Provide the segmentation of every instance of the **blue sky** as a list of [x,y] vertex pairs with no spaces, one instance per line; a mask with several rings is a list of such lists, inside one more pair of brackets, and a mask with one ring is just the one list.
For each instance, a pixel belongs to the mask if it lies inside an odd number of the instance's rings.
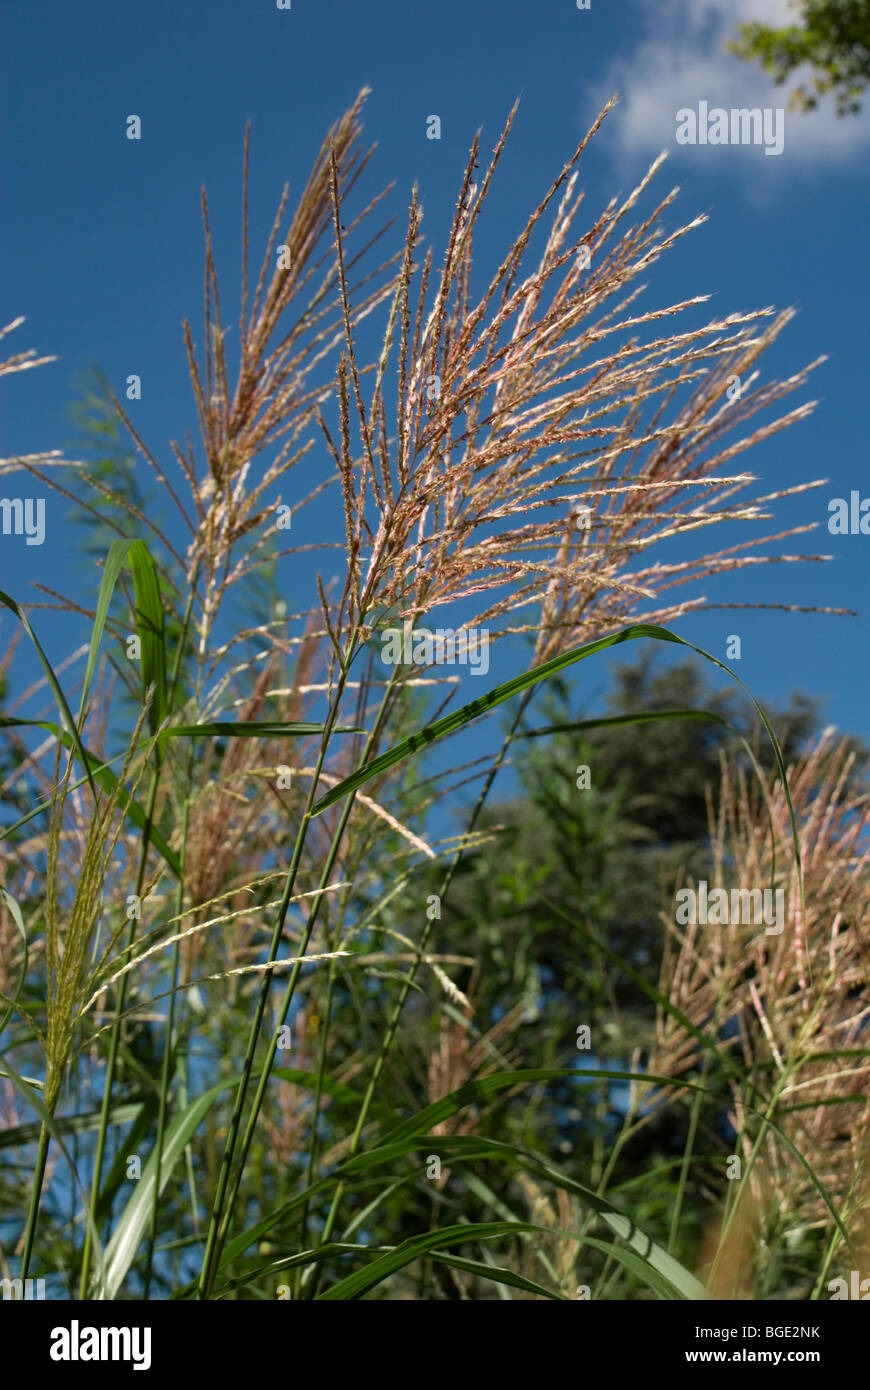
[[[58,362],[4,379],[0,396],[1,455],[72,448],[67,413],[77,374],[96,361],[120,394],[131,371],[144,382],[134,419],[146,440],[166,458],[169,440],[196,430],[179,326],[186,315],[200,333],[202,296],[201,184],[207,186],[224,295],[231,315],[236,304],[241,150],[245,121],[252,120],[250,216],[256,263],[285,180],[296,194],[328,126],[367,84],[366,135],[379,145],[366,188],[396,181],[386,206],[402,225],[414,180],[427,210],[424,227],[439,257],[468,147],[480,127],[484,152],[492,148],[514,99],[521,97],[519,114],[480,238],[481,271],[493,269],[606,97],[618,90],[621,100],[580,167],[591,216],[632,187],[661,148],[670,152],[656,184],[660,198],[677,182],[682,188],[669,228],[705,212],[709,220],[652,269],[645,306],[709,292],[711,313],[795,305],[798,315],[763,361],[763,374],[788,375],[824,353],[829,358],[791,403],[817,398],[815,415],[767,442],[742,461],[772,490],[822,477],[830,483],[780,504],[775,529],[821,521],[820,529],[778,548],[834,556],[828,565],[776,565],[726,576],[707,586],[710,600],[859,609],[855,618],[752,611],[700,613],[678,624],[679,633],[724,658],[727,634],[742,636],[741,677],[760,698],[777,703],[796,687],[823,699],[825,720],[869,737],[867,583],[870,535],[829,536],[827,502],[856,488],[868,497],[868,118],[840,122],[828,109],[808,118],[787,113],[783,154],[770,158],[758,147],[678,146],[674,112],[706,100],[712,105],[784,106],[785,99],[760,72],[723,53],[723,42],[736,19],[779,15],[785,0],[664,0],[658,5],[599,0],[581,12],[572,0],[443,0],[437,5],[396,0],[293,0],[289,12],[266,0],[150,0],[147,5],[6,0],[2,19],[5,102],[2,323],[24,314],[28,321],[3,345],[57,356]],[[78,559],[79,539],[66,525],[68,503],[48,495],[48,538],[42,548],[0,536],[0,584],[26,603],[34,579],[84,600],[97,589]],[[55,661],[82,637],[69,623],[38,612],[33,617]],[[26,496],[33,485],[20,473],[2,478],[1,495]],[[426,119],[435,112],[443,120],[441,141],[426,139]],[[142,141],[124,138],[129,113],[142,117]],[[462,694],[479,695],[481,682],[465,675]],[[3,619],[0,642],[8,641],[13,623]]]

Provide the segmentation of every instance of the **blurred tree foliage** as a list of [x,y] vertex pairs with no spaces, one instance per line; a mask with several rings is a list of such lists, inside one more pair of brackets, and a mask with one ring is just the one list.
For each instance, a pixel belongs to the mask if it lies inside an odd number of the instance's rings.
[[[643,1070],[653,1037],[655,1005],[591,940],[597,938],[655,987],[661,962],[663,931],[660,915],[682,877],[702,878],[712,870],[708,830],[708,799],[720,781],[720,755],[736,740],[720,723],[671,720],[578,731],[567,729],[513,745],[522,792],[488,808],[485,821],[494,836],[488,845],[467,854],[444,905],[436,951],[464,951],[479,962],[473,970],[450,970],[475,1007],[470,1036],[484,1037],[522,1001],[522,1019],[490,1054],[507,1056],[511,1065]],[[573,1082],[524,1089],[514,1100],[503,1099],[476,1120],[475,1132],[549,1153],[581,1181],[595,1187],[605,1173],[627,1110],[627,1083],[595,1079],[581,1092]],[[698,663],[690,660],[667,666],[648,655],[617,668],[607,715],[678,709],[708,710],[718,714],[747,739],[764,771],[773,770],[773,752],[740,692],[713,690]],[[676,1168],[691,1120],[689,1105],[670,1107],[620,1146],[608,1187],[644,1178],[641,1219],[649,1233],[667,1242]],[[818,727],[818,707],[804,695],[794,694],[785,710],[769,712],[788,764]],[[409,1014],[402,1046],[394,1058],[393,1078],[411,1072],[415,1045],[419,1075],[438,1044],[429,1012],[422,1008]],[[696,1168],[687,1188],[685,1211],[695,1215],[695,1242],[702,1236],[700,1214],[721,1197],[721,1164]],[[550,686],[535,727],[558,727],[594,717],[591,710],[572,713],[568,682]],[[722,1152],[721,1118],[712,1107],[703,1110],[696,1148],[711,1155]],[[578,1026],[592,1030],[589,1050],[579,1050]],[[443,1293],[450,1297],[451,1275],[435,1272]],[[691,1265],[698,1246],[680,1254]],[[449,1184],[453,1200],[463,1179]],[[507,1175],[502,1195],[507,1201],[511,1188]],[[435,871],[427,891],[438,891]]]
[[823,94],[834,93],[839,115],[856,114],[860,111],[860,96],[870,81],[870,0],[797,0],[800,21],[778,28],[757,21],[740,25],[740,38],[729,45],[732,51],[751,61],[757,61],[777,83],[784,83],[801,67],[808,66],[811,70],[809,85],[799,84],[791,94],[791,105],[805,111],[815,108]]

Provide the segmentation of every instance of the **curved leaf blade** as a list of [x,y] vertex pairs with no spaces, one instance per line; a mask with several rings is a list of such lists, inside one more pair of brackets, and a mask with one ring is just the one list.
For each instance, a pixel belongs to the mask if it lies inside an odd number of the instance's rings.
[[[70,790],[88,781],[93,788],[95,782],[112,795],[116,795],[125,813],[137,828],[144,831],[149,824],[146,812],[119,782],[110,765],[85,749],[80,740],[74,742],[67,733],[51,721],[16,719],[0,716],[0,728],[25,725],[44,728],[60,739],[67,748],[74,748],[87,771],[87,777],[71,784]],[[181,863],[163,836],[152,823],[148,831],[150,842],[159,852],[178,879],[181,875]],[[50,798],[39,804],[13,824],[0,830],[0,840],[5,839],[42,812],[51,808],[52,803]],[[125,754],[121,754],[110,761],[120,761]],[[146,747],[148,743],[141,743],[138,748]]]
[[[149,1159],[106,1248],[104,1274],[98,1285],[97,1298],[111,1300],[116,1297],[133,1262],[150,1221],[155,1195],[157,1156],[156,1150]],[[237,1079],[210,1088],[173,1117],[166,1130],[161,1158],[159,1196],[165,1188],[174,1167],[192,1136],[218,1096],[227,1089],[239,1085]]]
[[501,1221],[488,1223],[464,1223],[425,1232],[407,1239],[390,1251],[379,1256],[363,1269],[355,1272],[340,1281],[318,1296],[317,1301],[348,1301],[358,1299],[391,1275],[422,1256],[447,1246],[495,1238],[499,1236],[526,1233],[553,1234],[548,1228],[530,1223]]
[[16,601],[0,589],[0,601],[18,618],[34,645],[75,750],[86,771],[91,789],[96,796],[96,790],[80,739],[78,728],[56,675],[26,615]]
[[22,938],[24,953],[22,966],[15,994],[11,998],[6,1011],[0,1018],[0,1035],[1,1037],[11,1015],[15,1011],[28,970],[29,952],[27,934],[22,915],[19,905],[11,893],[4,886],[0,885],[0,897],[5,903]]
[[[159,739],[182,737],[203,738],[207,737],[252,738],[299,736],[322,734],[326,727],[323,723],[266,721],[214,721],[206,723],[168,727],[160,732]],[[331,733],[355,733],[366,732],[360,726],[336,726]]]
[[132,544],[131,540],[124,538],[112,542],[106,557],[92,630],[87,664],[84,677],[78,717],[78,727],[82,728],[87,698],[96,663],[99,648],[107,619],[111,600],[120,572]]
[[326,792],[315,804],[312,813],[315,817],[352,792],[413,754],[463,727],[498,705],[579,661],[627,641],[650,638],[683,646],[702,656],[737,682],[750,698],[770,739],[789,812],[796,868],[802,904],[804,900],[801,859],[796,820],[781,749],[767,714],[739,677],[724,663],[703,649],[662,627],[651,624],[634,624],[617,632],[570,650],[494,688],[482,696],[416,732],[361,767]]
[[488,1279],[499,1284],[520,1289],[552,1301],[572,1301],[556,1291],[551,1290],[525,1276],[500,1266],[446,1254],[442,1252],[432,1252],[430,1257],[433,1261],[445,1264],[484,1279]]
[[164,612],[161,598],[159,580],[154,562],[144,541],[137,539],[129,546],[128,559],[133,579],[136,608],[136,618],[141,647],[141,668],[143,697],[152,686],[154,692],[149,712],[149,720],[152,733],[156,733],[166,717],[167,701]]
[[95,1260],[95,1266],[98,1277],[103,1278],[105,1263],[105,1254],[90,1209],[85,1191],[80,1180],[73,1160],[64,1143],[59,1125],[29,1081],[20,1075],[4,1055],[0,1060],[7,1069],[4,1073],[12,1082],[25,1100],[38,1116],[52,1138],[57,1144],[66,1161],[82,1202],[82,1208],[90,1231]]

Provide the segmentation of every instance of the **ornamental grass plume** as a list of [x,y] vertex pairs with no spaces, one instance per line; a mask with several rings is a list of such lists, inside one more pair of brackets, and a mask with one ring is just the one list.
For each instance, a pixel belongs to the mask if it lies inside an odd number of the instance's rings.
[[[352,216],[347,201],[371,156],[358,151],[363,92],[326,138],[286,231],[280,232],[289,197],[285,188],[252,298],[248,286],[248,136],[245,141],[239,341],[234,384],[205,198],[206,286],[201,365],[188,323],[184,337],[205,462],[173,443],[174,473],[167,472],[116,401],[118,412],[174,505],[187,547],[83,464],[72,470],[78,496],[92,488],[117,532],[143,527],[155,537],[166,602],[182,628],[186,602],[197,637],[198,692],[186,715],[196,720],[251,699],[250,662],[233,662],[239,646],[273,646],[287,658],[301,643],[286,630],[293,619],[308,622],[303,645],[321,638],[325,695],[335,695],[335,671],[362,714],[374,691],[371,672],[350,681],[349,663],[380,624],[463,603],[463,628],[533,633],[535,662],[633,621],[665,622],[708,605],[697,581],[737,568],[821,556],[759,554],[756,547],[810,530],[806,525],[744,538],[692,558],[645,561],[647,549],[724,522],[759,523],[774,502],[821,483],[801,484],[738,502],[735,497],[756,480],[732,465],[744,451],[810,413],[809,401],[746,431],[747,422],[805,384],[814,363],[781,382],[761,383],[759,361],[792,317],[765,309],[659,331],[706,302],[706,294],[641,311],[642,277],[704,217],[665,233],[659,225],[677,196],[674,188],[643,217],[631,220],[664,161],[662,155],[628,197],[581,226],[578,163],[614,103],[608,103],[520,230],[482,294],[473,293],[473,239],[517,112],[515,107],[480,178],[480,138],[472,143],[440,272],[421,243],[422,209],[414,189],[403,250],[372,269],[350,243],[383,194]],[[335,589],[318,579],[317,600],[301,612],[215,640],[216,624],[231,588],[281,556],[336,546],[344,549],[344,576]],[[274,551],[286,537],[278,512],[297,514],[325,490],[340,490],[344,537],[328,532]],[[384,305],[387,323],[376,363],[360,363],[359,327]],[[396,671],[369,754],[373,757],[411,671]],[[315,451],[333,466],[297,485],[295,469]],[[23,459],[11,461],[64,492],[53,471]],[[350,744],[336,751],[341,765],[359,750]],[[274,490],[290,481],[292,506]],[[192,809],[192,824],[210,813]],[[528,265],[536,241],[544,248]]]
[[[704,605],[699,596],[665,604],[661,591],[771,557],[748,556],[751,541],[692,561],[636,566],[639,553],[657,542],[725,520],[758,521],[771,501],[803,489],[795,486],[736,506],[730,499],[754,480],[749,474],[716,473],[749,447],[808,414],[807,403],[727,444],[724,437],[804,383],[815,363],[784,382],[758,385],[757,361],[792,317],[767,310],[715,319],[704,326],[642,340],[639,331],[702,304],[703,294],[659,310],[631,311],[645,286],[633,283],[703,217],[665,236],[655,224],[677,195],[675,189],[638,225],[625,224],[664,159],[663,155],[622,205],[612,202],[590,228],[575,228],[583,195],[576,192],[577,163],[611,106],[606,107],[515,240],[484,293],[476,301],[471,289],[473,235],[513,122],[513,111],[483,178],[474,182],[480,150],[475,139],[464,175],[440,277],[434,277],[431,250],[425,255],[416,305],[411,292],[423,214],[414,191],[404,253],[373,388],[365,401],[350,328],[337,375],[341,438],[321,424],[342,485],[348,570],[340,601],[323,609],[337,655],[373,606],[415,616],[461,599],[486,600],[468,625],[491,626],[533,603],[541,616],[524,628],[537,633],[535,660],[633,619],[662,622]],[[398,399],[394,425],[388,425],[385,398],[386,363],[395,355]],[[527,251],[547,216],[552,220],[540,261],[523,275]],[[341,266],[342,232],[335,186],[335,232]],[[348,323],[351,303],[341,276]]]
[[[329,970],[305,979],[307,1015],[320,1020],[313,1099],[305,1116],[265,1112],[291,1145],[307,1133],[309,1184],[315,1180],[338,975],[380,961],[366,933],[382,934],[399,992],[372,1052],[354,1051],[342,1076],[366,1067],[367,1082],[354,1129],[321,1145],[321,1160],[356,1154],[408,994],[424,964],[449,1000],[466,1005],[443,967],[464,959],[427,954],[430,918],[414,943],[378,920],[383,903],[423,860],[444,859],[447,888],[513,735],[497,754],[421,782],[411,815],[402,771],[389,767],[361,794],[324,808],[317,798],[407,734],[433,691],[444,709],[457,693],[456,675],[397,666],[385,680],[371,640],[383,626],[445,610],[495,637],[530,634],[535,664],[634,621],[665,622],[708,605],[698,582],[749,565],[823,557],[758,553],[757,547],[811,530],[808,525],[757,535],[773,504],[816,483],[740,498],[757,479],[734,468],[743,452],[808,415],[811,401],[780,412],[780,402],[805,384],[815,362],[782,381],[763,382],[760,362],[792,316],[766,308],[696,321],[706,294],[643,309],[644,276],[704,218],[664,230],[677,189],[642,212],[662,157],[629,195],[584,222],[578,164],[614,103],[604,108],[479,289],[474,239],[516,115],[514,107],[482,175],[479,137],[473,141],[441,263],[422,241],[422,206],[414,188],[403,244],[382,262],[370,254],[386,229],[369,230],[383,193],[353,204],[372,153],[360,150],[363,92],[325,137],[292,215],[283,193],[252,296],[249,292],[247,207],[249,136],[244,141],[239,331],[224,315],[204,193],[205,295],[202,342],[184,321],[184,345],[201,440],[160,452],[145,441],[117,400],[116,411],[174,510],[167,524],[98,468],[51,455],[4,460],[0,470],[25,469],[125,539],[146,535],[173,666],[157,741],[146,754],[150,808],[135,833],[115,796],[72,795],[55,736],[21,755],[53,798],[47,871],[42,837],[14,841],[9,870],[28,883],[45,881],[46,1099],[56,1103],[83,1016],[102,999],[114,1059],[128,1015],[169,997],[165,1026],[146,1298],[157,1231],[162,1147],[172,1109],[176,1044],[204,1023],[218,1034],[242,991],[250,1027],[242,1054],[231,1058],[234,1085],[200,1277],[199,1297],[213,1296],[276,1052],[304,962],[327,959]],[[234,622],[230,605],[285,556],[340,555],[340,573],[318,572],[294,613],[273,589],[269,617]],[[483,784],[469,824],[460,839],[430,843],[426,815],[471,782]],[[123,943],[112,926],[93,974],[93,939],[107,898],[116,911],[132,887],[152,913]],[[490,1065],[470,1036],[446,1040],[431,1092]],[[724,523],[753,523],[722,546],[675,558],[671,542]],[[107,759],[111,728],[103,688],[91,711],[89,750]],[[90,1208],[101,1219],[101,1164],[114,1076],[109,1062]],[[141,727],[144,695],[132,663],[106,656],[118,688],[134,699]],[[302,542],[286,546],[286,525],[319,499]],[[60,871],[64,845],[80,848],[82,869],[73,887]],[[50,605],[96,620],[92,611],[38,584]],[[340,1181],[319,1235],[328,1243],[345,1191]],[[117,640],[130,617],[118,602],[103,618]],[[273,972],[292,966],[281,1005],[272,1008]],[[836,964],[852,962],[852,939],[837,926]],[[92,1286],[88,1244],[80,1265],[80,1296]],[[209,984],[211,1008],[196,1013],[195,984]],[[777,1030],[749,992],[745,1008]],[[379,314],[384,337],[368,350]],[[23,353],[6,370],[37,364]]]
[[[64,805],[70,793],[72,758],[60,772],[60,742],[57,746],[57,790],[52,800],[47,846],[45,913],[45,958],[46,998],[44,1103],[53,1116],[64,1078],[68,1070],[97,976],[99,958],[111,957],[127,926],[123,914],[105,923],[106,898],[124,818],[122,796],[146,713],[142,712],[126,755],[122,773],[109,794],[96,787],[85,814],[86,830],[77,847],[78,866],[71,906],[61,901],[59,890],[65,877],[60,864],[60,847],[64,832]],[[133,781],[131,794],[135,795],[138,779]],[[146,762],[140,759],[140,777]]]
[[[744,1164],[745,1186],[735,1213],[747,1236],[755,1231],[754,1296],[762,1296],[768,1268],[762,1252],[822,1230],[829,1241],[821,1274],[837,1252],[846,1255],[822,1189],[840,1203],[843,1225],[854,1240],[865,1244],[870,1215],[870,1061],[865,1043],[870,1009],[870,852],[866,771],[850,742],[827,728],[789,770],[789,786],[798,826],[804,887],[802,904],[791,852],[791,826],[785,792],[779,780],[761,789],[732,756],[724,760],[722,781],[710,819],[716,873],[709,887],[763,887],[774,881],[785,890],[785,923],[779,935],[740,925],[679,926],[664,914],[666,938],[659,990],[694,1025],[715,1037],[719,1051],[740,1063],[740,1075],[732,1077],[728,1118],[735,1135],[730,1147]],[[659,1009],[656,1042],[648,1062],[650,1073],[676,1079],[694,1072],[700,1061],[697,1042],[674,1011]],[[758,1141],[746,1107],[751,1092],[772,1096],[768,1113],[792,1147],[770,1127]],[[681,1092],[639,1088],[658,1105],[674,1104]],[[795,1153],[811,1156],[810,1169]]]

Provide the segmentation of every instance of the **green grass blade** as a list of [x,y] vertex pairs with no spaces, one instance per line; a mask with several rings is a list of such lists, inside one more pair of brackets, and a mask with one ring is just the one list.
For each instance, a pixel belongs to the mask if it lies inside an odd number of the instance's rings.
[[347,1240],[355,1231],[361,1228],[365,1228],[366,1224],[383,1203],[396,1193],[418,1179],[418,1174],[410,1174],[392,1181],[386,1178],[382,1191],[357,1211],[347,1224],[343,1234]]
[[95,1213],[95,1219],[100,1227],[109,1220],[119,1193],[124,1189],[124,1200],[129,1194],[131,1181],[127,1175],[127,1156],[150,1152],[149,1134],[156,1118],[158,1098],[150,1093],[146,1099],[139,1107],[130,1124],[119,1138],[112,1163],[107,1173],[103,1170]]
[[574,1180],[550,1163],[514,1145],[493,1140],[486,1140],[487,1155],[480,1154],[480,1144],[471,1136],[450,1136],[428,1135],[418,1140],[418,1146],[432,1144],[432,1152],[452,1153],[466,1159],[470,1157],[477,1161],[484,1155],[504,1163],[512,1164],[576,1196],[593,1209],[618,1237],[632,1247],[643,1263],[661,1275],[688,1301],[707,1301],[710,1297],[708,1291],[689,1271],[639,1227],[635,1221],[593,1190]]
[[[312,1090],[317,1088],[318,1082],[323,1093],[336,1100],[344,1102],[355,1107],[359,1106],[363,1098],[361,1093],[327,1075],[320,1078],[314,1071],[274,1066],[271,1070],[271,1076]],[[388,1107],[381,1106],[380,1115],[392,1114]]]
[[591,1236],[584,1236],[584,1243],[592,1246],[614,1259],[668,1301],[682,1301],[682,1295],[672,1286],[668,1280],[633,1251]]
[[96,797],[96,790],[82,746],[76,722],[73,717],[65,696],[52,667],[29,621],[17,602],[0,589],[0,601],[18,618],[34,645],[73,745],[86,772],[91,789]]
[[[309,1249],[294,1255],[251,1268],[214,1292],[214,1300],[218,1301],[241,1288],[248,1286],[258,1279],[267,1278],[291,1269],[308,1266],[324,1262],[341,1255],[371,1253],[372,1246],[343,1242],[331,1242],[313,1249]],[[378,1253],[390,1247],[373,1247]]]
[[82,727],[88,694],[109,609],[112,596],[122,567],[132,543],[129,539],[114,540],[109,549],[104,567],[91,636],[90,646],[83,684],[77,726]]
[[[319,1192],[326,1190],[347,1176],[357,1175],[430,1145],[433,1152],[454,1152],[467,1159],[492,1157],[515,1164],[579,1197],[607,1223],[616,1235],[631,1246],[640,1259],[656,1271],[685,1299],[702,1300],[709,1298],[707,1290],[690,1272],[641,1230],[633,1221],[604,1197],[572,1179],[551,1164],[514,1146],[476,1137],[435,1135],[424,1131],[446,1119],[468,1104],[485,1102],[501,1091],[523,1083],[570,1079],[639,1081],[718,1095],[715,1088],[695,1082],[650,1074],[607,1069],[549,1069],[540,1068],[497,1073],[472,1081],[421,1110],[388,1133],[378,1145],[337,1166],[332,1174],[297,1194],[226,1245],[221,1262],[222,1269],[271,1228]],[[808,1163],[775,1123],[753,1107],[746,1107],[769,1124],[809,1174],[845,1240],[849,1239],[830,1197]]]
[[0,1037],[3,1032],[10,1017],[15,1010],[28,970],[29,952],[27,934],[20,908],[12,894],[4,887],[0,885],[0,896],[5,903],[21,936],[24,950],[24,957],[15,995],[11,997],[6,1013],[0,1016]]
[[138,539],[130,546],[128,557],[133,579],[136,604],[136,618],[141,647],[141,667],[143,696],[152,685],[154,692],[149,713],[150,726],[153,734],[162,724],[167,714],[167,699],[164,612],[156,567],[145,543]]
[[[183,737],[203,738],[207,737],[254,738],[315,735],[324,733],[325,725],[320,723],[301,722],[249,721],[226,722],[216,721],[192,725],[172,726],[160,732],[159,738],[164,739]],[[336,726],[331,733],[359,733],[366,731],[359,726]]]
[[391,1275],[429,1253],[451,1245],[463,1244],[510,1235],[538,1233],[553,1235],[550,1229],[532,1223],[500,1221],[487,1223],[464,1223],[429,1231],[409,1238],[388,1252],[377,1257],[364,1268],[349,1275],[318,1296],[317,1301],[348,1301],[358,1299]]
[[379,1144],[337,1166],[332,1173],[301,1193],[295,1195],[227,1245],[220,1264],[224,1267],[241,1252],[304,1202],[347,1176],[360,1174],[431,1145],[431,1152],[455,1152],[467,1160],[491,1158],[517,1165],[578,1196],[647,1262],[662,1275],[687,1299],[702,1300],[709,1296],[701,1283],[612,1203],[543,1160],[515,1146],[473,1136],[444,1136],[424,1132],[470,1103],[486,1101],[498,1092],[528,1082],[602,1077],[615,1080],[643,1080],[709,1091],[699,1084],[622,1071],[561,1069],[500,1072],[471,1082],[421,1110],[388,1133]]
[[664,628],[649,624],[634,624],[615,633],[568,651],[498,686],[454,712],[414,733],[357,770],[325,793],[313,807],[313,816],[317,815],[369,781],[385,772],[411,755],[460,729],[498,705],[579,661],[627,641],[650,638],[683,646],[702,656],[736,681],[752,700],[771,742],[789,811],[797,875],[803,904],[803,880],[797,826],[780,745],[765,711],[738,676],[716,657]]
[[[149,1159],[106,1248],[106,1270],[98,1285],[100,1299],[116,1299],[148,1228],[153,1204],[157,1165],[155,1152]],[[166,1187],[174,1167],[192,1136],[219,1095],[227,1089],[238,1085],[237,1079],[210,1088],[173,1117],[166,1130],[160,1166],[160,1195]]]
[[[88,1133],[99,1129],[101,1120],[101,1112],[96,1111],[69,1117],[55,1117],[54,1124],[60,1135]],[[11,1147],[38,1142],[40,1124],[28,1123],[0,1130],[0,1150]],[[135,1120],[143,1108],[142,1102],[132,1102],[116,1106],[110,1109],[108,1123],[112,1125],[123,1125]]]
[[[723,1052],[683,1014],[681,1010],[649,983],[625,960],[578,922],[576,926],[612,961],[619,966],[648,997],[673,1017],[738,1080],[745,1083],[745,1076],[727,1054]],[[828,1191],[808,1160],[796,1147],[778,1124],[768,1115],[744,1101],[745,1108],[751,1113],[763,1119],[798,1160],[807,1173],[833,1220],[847,1247],[852,1249],[852,1242]],[[571,921],[559,906],[547,899],[543,899],[547,906],[558,914]],[[686,1081],[680,1081],[681,1086],[693,1089],[708,1089]],[[650,1076],[650,1080],[661,1080]],[[670,1084],[677,1084],[672,1078]]]
[[[579,1082],[587,1078],[626,1081],[643,1081],[670,1086],[686,1087],[711,1092],[711,1088],[681,1079],[661,1077],[648,1073],[619,1070],[583,1068],[532,1068],[496,1072],[470,1081],[420,1110],[383,1136],[378,1147],[399,1143],[423,1132],[429,1132],[436,1126],[470,1104],[482,1104],[506,1089],[527,1084],[572,1079]],[[348,1168],[358,1160],[348,1161]]]
[[[158,736],[162,739],[186,736],[258,737],[299,736],[322,733],[325,726],[320,723],[217,723],[177,726],[162,730]],[[70,785],[72,789],[94,780],[108,792],[115,793],[118,779],[111,770],[110,762],[103,762],[79,744],[89,775]],[[67,748],[76,746],[67,734],[53,721],[15,718],[0,715],[0,728],[26,726],[43,728],[62,740]],[[181,872],[180,861],[153,823],[150,828],[150,841],[178,878]],[[144,830],[147,822],[145,811],[122,787],[119,791],[119,799],[128,817],[138,829]],[[0,840],[8,837],[43,811],[49,810],[52,803],[50,799],[40,803],[13,824],[0,830]],[[363,731],[355,726],[338,726],[333,733],[355,733]],[[145,741],[139,744],[139,750],[148,746]],[[123,754],[109,761],[121,761]]]
[[31,1084],[19,1074],[6,1057],[2,1056],[0,1060],[6,1070],[4,1074],[8,1077],[30,1107],[39,1117],[43,1125],[57,1145],[67,1162],[72,1178],[81,1198],[83,1211],[90,1230],[98,1277],[102,1277],[105,1265],[105,1257],[97,1229],[90,1212],[86,1194],[79,1178],[74,1162],[64,1143],[61,1128]]
[[[418,1120],[428,1127],[441,1121],[476,1098],[483,1099],[511,1085],[511,1078],[516,1082],[572,1077],[576,1079],[594,1078],[643,1081],[717,1095],[713,1088],[681,1078],[668,1078],[648,1073],[636,1073],[599,1069],[585,1069],[581,1071],[536,1069],[497,1073],[471,1082],[422,1110],[384,1137],[384,1145],[392,1145],[413,1133]],[[764,1122],[784,1144],[805,1170],[836,1225],[847,1247],[853,1249],[852,1242],[830,1194],[810,1163],[770,1115],[745,1101],[745,1108]],[[581,1196],[589,1191],[575,1183],[572,1188]],[[590,1196],[600,1201],[595,1193],[584,1196],[588,1201]]]
[[430,1257],[433,1261],[438,1262],[471,1274],[477,1277],[491,1280],[499,1284],[517,1288],[547,1299],[557,1301],[572,1301],[563,1295],[511,1270],[495,1265],[437,1252],[431,1252]]
[[620,641],[628,640],[628,635],[647,635],[647,628],[643,632],[630,630],[574,649],[498,686],[452,713],[414,733],[357,770],[328,791],[314,806],[313,815],[317,815],[366,783],[415,753],[456,731],[515,695],[561,671],[570,665]]
[[575,732],[610,726],[672,720],[683,720],[709,722],[715,722],[733,732],[737,732],[725,718],[712,711],[687,709],[666,709],[661,710],[602,717],[520,731],[515,734],[515,739],[527,739],[541,737],[564,732]]
[[[78,737],[74,741],[58,725],[48,721],[14,719],[0,715],[0,727],[28,725],[41,727],[51,732],[62,741],[67,748],[74,748],[87,771],[87,778],[74,785],[81,785],[86,779],[93,788],[95,782],[110,794],[117,795],[119,803],[127,816],[138,829],[144,830],[148,822],[146,812],[118,781],[110,766],[85,749]],[[149,834],[151,842],[177,877],[181,877],[181,867],[179,859],[160,832],[152,823]],[[12,825],[5,828],[0,833],[0,840],[4,839],[44,810],[50,809],[51,800],[40,804]],[[119,761],[123,754],[111,761]],[[138,747],[147,747],[146,742]]]

